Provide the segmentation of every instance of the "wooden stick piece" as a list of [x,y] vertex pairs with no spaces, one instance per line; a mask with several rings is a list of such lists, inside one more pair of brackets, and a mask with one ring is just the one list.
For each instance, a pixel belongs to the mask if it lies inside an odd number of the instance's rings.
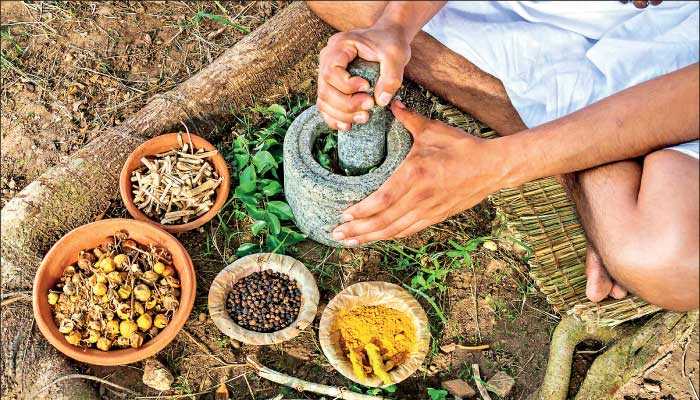
[[477,364],[472,364],[473,374],[474,380],[478,390],[483,399],[484,400],[492,400],[489,395],[488,392],[483,384],[481,379],[479,365]]
[[249,365],[254,368],[257,374],[261,377],[276,383],[290,387],[298,391],[308,391],[323,395],[330,396],[335,399],[352,400],[387,400],[383,397],[362,394],[353,392],[345,388],[334,387],[315,383],[307,381],[278,372],[266,367],[249,355],[246,359]]

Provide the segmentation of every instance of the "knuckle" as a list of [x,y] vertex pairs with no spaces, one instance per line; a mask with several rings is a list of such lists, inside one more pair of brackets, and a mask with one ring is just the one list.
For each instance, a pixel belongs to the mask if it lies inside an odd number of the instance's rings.
[[386,192],[382,192],[378,194],[377,199],[377,203],[378,203],[385,206],[391,203],[392,199],[392,195],[390,193]]

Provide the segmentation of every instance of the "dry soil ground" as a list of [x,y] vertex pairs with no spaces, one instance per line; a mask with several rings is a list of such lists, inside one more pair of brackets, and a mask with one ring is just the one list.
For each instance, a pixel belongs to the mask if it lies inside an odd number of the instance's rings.
[[[219,2],[158,2],[134,3],[88,2],[2,2],[2,88],[2,204],[37,176],[92,139],[105,128],[120,123],[124,116],[142,107],[151,95],[165,91],[186,79],[285,5],[277,2],[244,3],[223,1]],[[445,290],[433,289],[429,294],[447,318],[443,325],[430,304],[420,299],[430,314],[434,331],[433,350],[421,371],[399,386],[398,398],[426,399],[428,387],[439,388],[442,381],[459,376],[473,383],[469,366],[478,362],[486,379],[501,369],[517,379],[511,398],[522,399],[537,388],[545,368],[549,336],[558,319],[525,275],[525,255],[499,228],[499,217],[487,201],[474,209],[404,241],[364,249],[334,250],[305,241],[293,253],[314,271],[322,293],[320,312],[333,295],[350,284],[366,280],[383,280],[407,284],[421,267],[430,270],[431,254],[451,247],[449,240],[464,244],[471,239],[494,235],[495,248],[478,247],[471,253],[472,263],[435,271],[443,275]],[[194,311],[182,334],[158,356],[177,377],[172,390],[161,395],[202,394],[201,398],[212,398],[212,389],[225,381],[232,399],[266,399],[288,390],[259,379],[242,365],[247,354],[253,354],[270,367],[312,381],[337,385],[350,385],[326,361],[319,349],[315,327],[283,345],[265,347],[239,346],[220,333],[206,314],[206,294],[213,277],[233,259],[237,244],[244,239],[234,231],[244,229],[246,222],[230,227],[223,219],[180,237],[194,258],[198,276],[198,294]],[[81,366],[83,372],[103,377],[149,395],[158,394],[140,384],[142,366],[138,364],[126,368],[116,369]],[[599,346],[592,342],[576,357],[573,387],[579,382]],[[441,352],[440,346],[451,343],[466,345],[489,344],[489,350]],[[631,398],[662,398],[641,382],[628,391]],[[242,123],[226,127],[219,148],[228,149],[233,138],[243,130]],[[250,127],[263,126],[266,120],[254,110],[239,117]],[[126,216],[117,198],[107,216]],[[119,394],[105,386],[100,388],[106,397],[119,398]],[[697,361],[697,346],[691,346],[689,354]],[[416,104],[430,114],[430,104]],[[291,398],[317,398],[299,393]],[[223,231],[234,230],[233,236],[223,236]],[[213,16],[225,16],[228,24]]]

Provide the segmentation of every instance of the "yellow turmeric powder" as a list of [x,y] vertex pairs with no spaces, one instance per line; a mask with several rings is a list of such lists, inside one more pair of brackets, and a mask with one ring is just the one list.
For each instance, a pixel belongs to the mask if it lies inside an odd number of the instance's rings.
[[370,373],[381,379],[384,384],[392,384],[388,371],[403,362],[415,350],[415,329],[409,317],[403,312],[384,306],[358,306],[338,314],[334,323],[334,330],[339,331],[341,345],[352,365],[354,372],[363,382]]

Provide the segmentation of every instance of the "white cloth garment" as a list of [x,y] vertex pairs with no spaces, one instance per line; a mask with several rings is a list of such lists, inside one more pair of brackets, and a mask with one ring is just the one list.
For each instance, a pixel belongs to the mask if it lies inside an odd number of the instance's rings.
[[[423,27],[424,31],[486,72],[502,80],[511,101],[526,125],[532,127],[561,117],[626,88],[698,62],[699,56],[699,2],[664,2],[660,5],[637,10],[631,3],[623,4],[617,1],[590,2],[524,1],[493,2],[485,1],[449,2]],[[697,158],[700,146],[698,140],[671,148]]]

